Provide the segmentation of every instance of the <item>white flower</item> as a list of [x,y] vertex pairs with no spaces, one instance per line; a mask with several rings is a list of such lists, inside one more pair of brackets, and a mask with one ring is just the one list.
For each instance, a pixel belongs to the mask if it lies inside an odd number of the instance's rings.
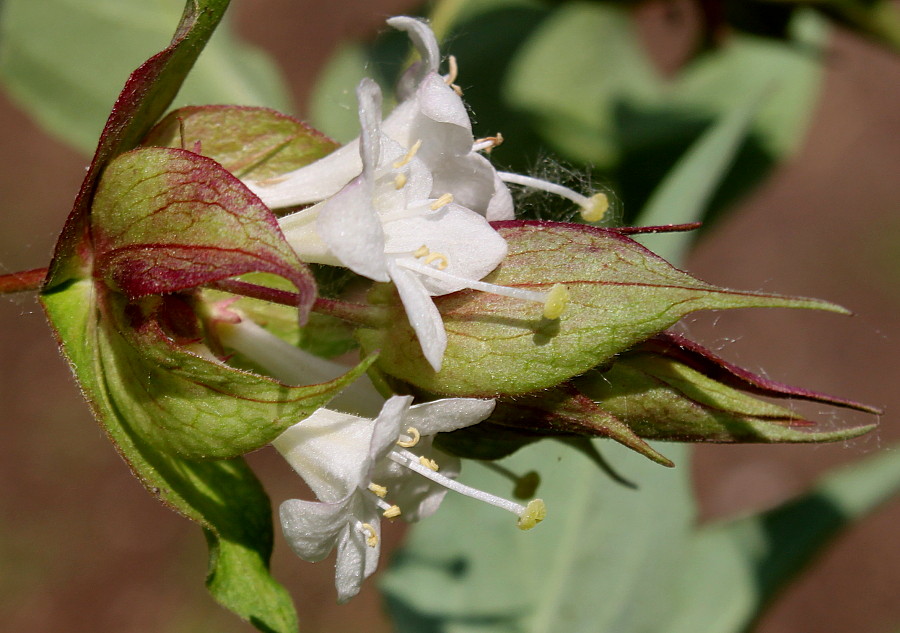
[[[404,478],[417,477],[411,469],[401,473],[395,462],[409,460],[411,453],[397,444],[412,445],[400,437],[402,433],[414,433],[417,439],[475,424],[489,415],[494,406],[491,400],[449,399],[410,407],[411,396],[395,396],[386,401],[379,416],[373,420],[323,409],[284,432],[272,443],[316,494],[319,502],[288,500],[280,506],[280,515],[284,534],[295,554],[312,563],[321,560],[337,547],[336,582],[339,602],[344,602],[358,593],[363,580],[374,572],[378,561],[380,546],[380,518],[402,516],[408,520],[414,520],[435,510],[445,491],[430,485],[404,484]],[[395,486],[407,510],[385,501]],[[437,478],[442,476],[415,462]]]
[[[452,76],[445,78],[438,74],[440,59],[435,35],[423,21],[407,17],[395,17],[387,21],[392,27],[408,32],[423,60],[406,73],[399,90],[402,101],[383,122],[384,133],[401,147],[404,154],[416,147],[425,166],[433,176],[428,196],[436,198],[449,192],[459,204],[492,220],[506,220],[514,217],[512,200],[508,190],[488,160],[476,151],[492,147],[492,142],[476,142],[473,136],[469,116],[464,103],[451,85]],[[363,130],[361,137],[340,148],[331,154],[307,166],[272,179],[245,183],[269,207],[278,208],[321,201],[336,193],[363,171],[359,147],[367,132]]]
[[426,358],[437,372],[440,368],[447,340],[440,314],[430,298],[470,287],[494,269],[506,255],[507,244],[484,217],[454,202],[452,193],[431,199],[432,175],[413,150],[407,151],[383,133],[381,127],[381,91],[372,80],[363,80],[357,90],[362,131],[359,144],[362,166],[361,174],[325,201],[281,219],[280,224],[287,240],[303,261],[340,265],[372,280],[394,283]]

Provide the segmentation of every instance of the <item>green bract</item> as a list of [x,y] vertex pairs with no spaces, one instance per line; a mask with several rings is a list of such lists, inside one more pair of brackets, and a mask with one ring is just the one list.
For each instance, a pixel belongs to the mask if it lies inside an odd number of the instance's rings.
[[365,350],[381,350],[378,366],[387,373],[435,394],[485,397],[528,393],[551,387],[609,361],[615,355],[671,326],[685,315],[697,310],[754,307],[812,308],[845,313],[844,309],[824,301],[721,289],[689,276],[617,231],[575,224],[536,222],[494,223],[509,245],[509,256],[484,280],[497,285],[534,290],[548,290],[555,284],[565,284],[570,294],[569,306],[558,320],[543,319],[540,305],[469,290],[435,298],[449,338],[442,371],[435,373],[418,352],[417,342],[396,301],[388,300],[398,315],[385,330],[361,329],[358,335]]

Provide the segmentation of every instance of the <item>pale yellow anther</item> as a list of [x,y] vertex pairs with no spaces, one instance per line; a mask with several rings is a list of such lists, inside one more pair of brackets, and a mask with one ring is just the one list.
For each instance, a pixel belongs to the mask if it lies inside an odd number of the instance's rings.
[[504,138],[499,131],[495,136],[491,136],[477,139],[473,142],[477,149],[489,153],[504,142]]
[[430,264],[434,262],[437,262],[435,266],[438,270],[443,270],[447,268],[449,264],[449,260],[445,255],[438,253],[431,253],[427,255],[424,261],[425,264]]
[[570,295],[565,285],[561,284],[555,284],[547,294],[544,303],[543,317],[547,319],[557,319],[562,315],[566,308],[569,300]]
[[408,151],[407,154],[393,163],[392,164],[393,168],[399,169],[408,164],[415,156],[422,144],[422,140],[418,139],[412,146]]
[[542,499],[534,499],[527,504],[525,509],[520,516],[516,526],[523,531],[531,529],[543,520],[546,516],[546,506]]
[[450,193],[445,193],[433,202],[430,207],[432,210],[436,211],[445,206],[453,201],[453,195]]
[[583,207],[581,211],[581,218],[587,222],[596,222],[602,220],[606,213],[609,207],[609,200],[605,193],[597,193],[589,198],[589,205]]
[[452,86],[456,79],[458,75],[458,64],[456,59],[454,55],[450,55],[448,58],[448,64],[449,70],[448,74],[444,78],[445,83],[449,86]]
[[386,487],[384,486],[373,483],[369,483],[368,490],[374,493],[377,497],[383,498],[386,496],[388,491]]
[[407,175],[401,172],[396,174],[394,180],[395,189],[399,190],[403,188],[407,183],[408,180]]
[[427,458],[423,456],[419,456],[419,463],[429,469],[436,472],[439,470],[439,465],[434,460]]
[[419,442],[421,437],[420,433],[417,429],[413,427],[408,427],[406,433],[410,436],[410,440],[398,440],[396,444],[404,448],[414,447]]
[[427,246],[423,245],[413,252],[413,256],[416,258],[420,258],[425,257],[429,255],[430,251]]
[[401,515],[401,511],[400,507],[396,505],[392,505],[392,506],[383,512],[383,516],[389,519],[393,519]]
[[368,547],[374,548],[378,546],[378,536],[374,528],[371,524],[367,523],[362,523],[360,526],[362,530],[366,533],[366,543]]

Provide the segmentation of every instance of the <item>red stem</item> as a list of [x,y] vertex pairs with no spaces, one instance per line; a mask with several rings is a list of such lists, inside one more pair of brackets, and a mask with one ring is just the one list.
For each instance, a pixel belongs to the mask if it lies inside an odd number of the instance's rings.
[[[381,315],[381,310],[372,306],[322,298],[316,298],[312,311],[332,316],[351,322],[366,326],[375,327],[382,326],[384,320]],[[294,307],[298,305],[299,297],[298,293],[270,288],[232,279],[227,279],[208,284],[209,287],[235,294],[279,304]]]
[[5,275],[0,275],[0,294],[9,294],[30,291],[36,291],[40,289],[45,279],[48,272],[48,268],[41,268],[31,270],[18,272]]

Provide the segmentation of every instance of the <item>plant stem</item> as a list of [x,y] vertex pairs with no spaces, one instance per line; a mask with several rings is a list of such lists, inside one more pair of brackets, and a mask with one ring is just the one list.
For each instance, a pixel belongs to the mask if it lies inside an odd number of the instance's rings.
[[5,275],[0,275],[0,294],[10,294],[29,291],[36,291],[40,289],[46,277],[48,270],[47,268],[40,268],[31,270],[18,272]]

